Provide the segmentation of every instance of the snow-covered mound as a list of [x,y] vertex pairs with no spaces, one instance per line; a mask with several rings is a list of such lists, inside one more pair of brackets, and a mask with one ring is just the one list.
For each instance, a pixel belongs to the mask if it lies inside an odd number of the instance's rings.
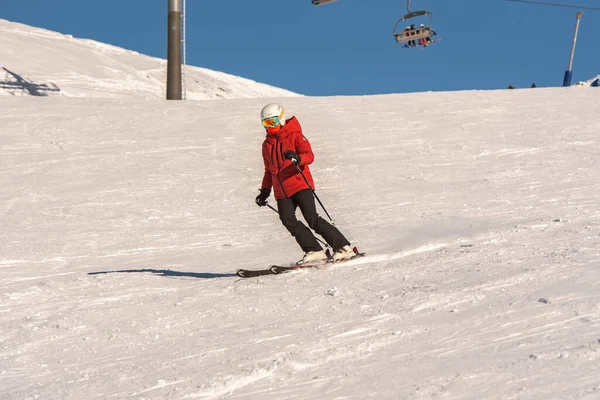
[[75,399],[462,399],[567,399],[592,400],[600,398],[600,152],[597,90],[552,89],[413,94],[364,97],[284,98],[287,111],[298,117],[317,157],[312,167],[317,193],[344,234],[368,256],[339,266],[245,280],[235,277],[236,268],[258,268],[299,259],[302,253],[272,210],[254,204],[264,169],[260,151],[264,133],[258,118],[264,99],[205,101],[199,114],[197,101],[169,102],[160,100],[0,97],[0,298],[0,399]]
[[[165,97],[166,67],[166,60],[150,57],[136,52],[90,40],[80,39],[54,32],[0,19],[0,95],[66,96],[71,97],[107,97],[161,99]],[[188,66],[185,73],[187,99],[222,99],[299,96],[298,94],[247,79],[203,68]]]
[[580,87],[588,87],[595,81],[599,79],[600,79],[600,75],[597,76],[586,81],[578,81],[575,85],[575,86]]

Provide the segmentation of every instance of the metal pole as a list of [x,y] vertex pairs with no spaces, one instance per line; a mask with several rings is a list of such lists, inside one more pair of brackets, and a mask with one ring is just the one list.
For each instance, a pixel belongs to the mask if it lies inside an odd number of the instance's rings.
[[167,63],[167,100],[182,100],[182,86],[181,63],[181,0],[168,0],[168,40]]
[[183,8],[182,13],[182,51],[183,55],[182,56],[182,100],[186,100],[187,95],[186,84],[187,53],[186,48],[187,47],[186,42],[186,0],[182,0],[182,4]]
[[572,71],[572,67],[578,32],[580,21],[584,12],[578,11],[577,16],[576,26],[573,40],[569,63],[568,69],[565,73],[563,83],[563,87],[567,87],[571,85]]

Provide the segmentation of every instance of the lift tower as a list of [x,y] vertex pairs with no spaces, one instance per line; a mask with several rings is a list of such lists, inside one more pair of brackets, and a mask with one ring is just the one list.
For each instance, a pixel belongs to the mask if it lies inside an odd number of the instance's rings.
[[182,28],[181,19],[181,0],[168,0],[168,36],[167,40],[168,44],[167,55],[167,100],[182,100],[182,71],[181,32]]
[[568,69],[565,73],[563,83],[563,87],[567,87],[571,85],[572,72],[572,68],[575,49],[580,21],[583,14],[580,10],[577,14],[577,20],[575,30],[570,57]]

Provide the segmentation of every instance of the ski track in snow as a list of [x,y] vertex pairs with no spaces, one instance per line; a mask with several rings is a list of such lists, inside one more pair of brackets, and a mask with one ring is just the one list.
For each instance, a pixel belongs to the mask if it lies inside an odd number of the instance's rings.
[[600,243],[598,121],[586,90],[539,89],[532,91],[466,92],[358,97],[286,99],[287,109],[298,115],[317,155],[313,167],[318,193],[342,231],[368,256],[342,264],[250,279],[238,279],[233,271],[292,261],[302,255],[273,212],[253,204],[263,169],[260,154],[262,132],[255,120],[264,100],[171,103],[155,101],[1,98],[0,103],[7,112],[0,117],[0,327],[0,399],[138,398],[143,399],[314,399],[333,398],[420,399],[596,399],[600,394]]

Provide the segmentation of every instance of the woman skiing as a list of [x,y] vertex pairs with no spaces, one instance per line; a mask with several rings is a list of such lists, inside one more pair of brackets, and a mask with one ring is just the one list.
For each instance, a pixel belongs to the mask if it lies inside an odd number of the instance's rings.
[[333,262],[352,258],[356,255],[349,242],[336,227],[329,223],[318,215],[312,191],[315,187],[309,166],[315,159],[309,142],[303,134],[301,126],[294,115],[286,121],[283,105],[273,103],[265,106],[261,112],[261,120],[267,134],[262,146],[262,153],[265,169],[259,196],[255,200],[257,205],[265,206],[273,188],[280,219],[283,224],[295,239],[305,254],[298,264],[323,263],[327,261],[328,257],[309,228],[296,218],[296,208],[299,207],[305,220],[311,229],[321,236],[334,251]]

